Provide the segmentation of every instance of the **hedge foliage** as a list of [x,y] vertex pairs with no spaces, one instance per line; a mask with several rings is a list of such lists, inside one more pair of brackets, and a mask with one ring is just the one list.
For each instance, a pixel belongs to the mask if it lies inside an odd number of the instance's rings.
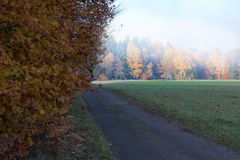
[[1,0],[0,3],[0,159],[12,159],[17,156],[22,156],[28,153],[29,148],[38,143],[42,137],[64,122],[64,117],[66,114],[72,98],[76,90],[82,91],[89,86],[91,79],[93,67],[99,62],[99,56],[105,51],[102,47],[102,43],[106,34],[106,28],[116,12],[113,0],[10,0]]

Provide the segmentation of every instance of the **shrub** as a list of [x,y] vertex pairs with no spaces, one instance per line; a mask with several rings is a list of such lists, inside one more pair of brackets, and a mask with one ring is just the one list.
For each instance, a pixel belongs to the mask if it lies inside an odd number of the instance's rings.
[[27,154],[30,147],[36,144],[48,133],[64,122],[64,117],[66,114],[72,98],[76,90],[83,91],[89,84],[91,80],[93,67],[98,63],[99,56],[103,53],[102,43],[106,34],[105,30],[114,15],[115,7],[112,0],[52,0],[48,1],[44,0],[0,0],[0,106],[0,159],[9,159]]

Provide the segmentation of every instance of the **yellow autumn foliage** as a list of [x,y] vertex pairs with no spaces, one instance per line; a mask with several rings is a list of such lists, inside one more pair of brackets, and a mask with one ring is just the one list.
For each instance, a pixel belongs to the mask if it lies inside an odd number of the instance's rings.
[[83,91],[89,84],[91,80],[93,67],[98,63],[98,58],[103,52],[101,45],[106,35],[106,27],[114,16],[115,8],[113,0],[105,0],[103,1],[95,0],[2,0],[0,2],[0,159],[12,159],[17,156],[22,156],[28,153],[29,148],[50,132],[51,129],[59,125],[63,122],[66,111],[70,105],[73,96],[76,90]]
[[127,63],[131,71],[131,73],[134,79],[135,78],[139,78],[142,72],[142,61],[140,51],[140,49],[136,47],[133,43],[129,43],[127,48],[126,57]]

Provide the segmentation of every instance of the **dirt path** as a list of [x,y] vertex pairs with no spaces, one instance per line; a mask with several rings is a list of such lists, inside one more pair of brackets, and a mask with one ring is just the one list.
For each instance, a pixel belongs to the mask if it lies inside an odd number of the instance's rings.
[[87,92],[82,95],[87,102],[98,126],[101,128],[107,139],[112,145],[113,150],[116,156],[117,157],[122,160],[240,160],[240,156],[234,153],[226,148],[184,131],[181,127],[168,123],[163,119],[151,115],[130,104],[117,96],[103,90],[96,92]]

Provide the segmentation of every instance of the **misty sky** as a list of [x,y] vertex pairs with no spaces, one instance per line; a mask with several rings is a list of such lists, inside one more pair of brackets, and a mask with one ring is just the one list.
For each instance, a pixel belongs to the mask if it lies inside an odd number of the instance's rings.
[[112,26],[114,38],[122,39],[129,35],[131,38],[136,36],[142,38],[147,37],[152,40],[164,43],[169,40],[176,48],[195,48],[207,50],[218,48],[224,50],[235,48],[240,48],[240,0],[118,0],[121,9],[123,10],[115,19]]

